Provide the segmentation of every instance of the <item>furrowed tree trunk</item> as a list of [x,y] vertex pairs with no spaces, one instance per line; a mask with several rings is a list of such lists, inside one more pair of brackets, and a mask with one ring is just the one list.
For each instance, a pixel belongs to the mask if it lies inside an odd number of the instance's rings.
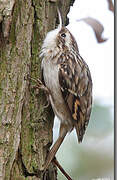
[[[39,53],[42,42],[47,32],[55,28],[57,20],[56,2],[46,0],[0,0],[0,180],[22,180],[26,179],[31,180],[43,179],[43,175],[42,171],[46,156],[50,146],[52,143],[52,132],[54,115],[50,105],[47,109],[43,109],[46,102],[46,97],[42,91],[35,90],[32,86],[35,83],[28,79],[28,75],[34,78],[40,78],[40,65],[41,61],[39,58]],[[73,0],[60,0],[61,8],[63,13],[64,21],[66,21],[66,16],[69,10],[69,6],[73,4]],[[57,179],[57,169],[51,164],[45,176],[45,180],[53,180]]]

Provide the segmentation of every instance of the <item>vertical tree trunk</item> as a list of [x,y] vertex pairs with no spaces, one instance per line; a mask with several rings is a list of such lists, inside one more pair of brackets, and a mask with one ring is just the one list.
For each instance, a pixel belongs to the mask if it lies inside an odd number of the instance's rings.
[[[46,101],[45,95],[40,91],[34,90],[32,87],[32,83],[26,78],[30,75],[35,78],[40,78],[40,64],[39,53],[42,42],[47,32],[55,28],[57,18],[56,3],[48,0],[9,0],[5,0],[0,0],[0,180],[22,180],[26,179],[30,180],[43,179],[43,174],[41,171],[45,162],[46,155],[49,148],[52,143],[52,132],[54,115],[50,106],[46,109],[43,108]],[[57,179],[57,174],[56,169],[51,163],[51,165],[48,171],[46,179],[51,180]],[[65,0],[61,1],[61,6],[65,20],[69,9],[70,3],[74,1]]]

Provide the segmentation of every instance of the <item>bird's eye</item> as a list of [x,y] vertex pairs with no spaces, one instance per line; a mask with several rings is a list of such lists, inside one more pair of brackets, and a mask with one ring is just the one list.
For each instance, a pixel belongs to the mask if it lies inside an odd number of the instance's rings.
[[61,37],[66,37],[66,35],[67,34],[63,33],[62,32]]

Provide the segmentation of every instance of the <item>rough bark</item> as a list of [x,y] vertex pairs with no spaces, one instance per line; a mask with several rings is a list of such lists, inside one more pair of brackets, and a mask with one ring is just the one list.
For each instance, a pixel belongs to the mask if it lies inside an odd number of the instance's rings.
[[[43,175],[42,171],[48,149],[52,143],[52,132],[54,115],[50,105],[47,109],[43,109],[46,102],[46,98],[43,92],[35,90],[31,87],[33,83],[28,80],[28,75],[29,75],[35,78],[40,78],[40,64],[39,53],[41,45],[46,33],[50,30],[55,28],[57,20],[56,3],[48,0],[0,0],[0,180],[22,180],[26,179],[31,180],[43,179]],[[69,7],[73,1],[68,0],[64,0],[60,2],[64,18],[65,21],[67,12],[68,14]],[[57,179],[57,172],[55,167],[51,164],[47,173],[47,177],[44,179],[53,180]]]

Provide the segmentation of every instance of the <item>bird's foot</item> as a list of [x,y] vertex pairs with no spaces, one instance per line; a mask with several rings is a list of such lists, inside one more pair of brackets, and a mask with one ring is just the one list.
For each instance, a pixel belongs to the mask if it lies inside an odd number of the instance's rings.
[[37,79],[36,82],[36,88],[41,89],[42,89],[48,93],[49,95],[49,91],[48,88],[44,85],[40,79]]
[[35,79],[31,77],[28,76],[28,80],[29,79],[35,82],[37,84],[33,86],[33,88],[42,89],[47,93],[49,94],[49,89],[44,85],[40,79]]

